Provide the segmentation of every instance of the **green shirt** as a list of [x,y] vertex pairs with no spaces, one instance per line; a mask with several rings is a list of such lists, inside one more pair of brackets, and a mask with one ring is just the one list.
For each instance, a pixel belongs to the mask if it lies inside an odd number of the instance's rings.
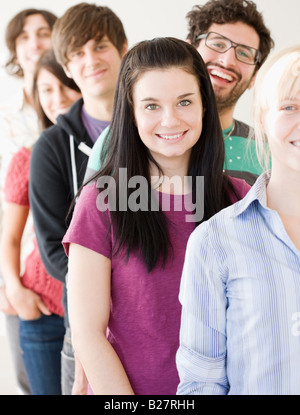
[[229,134],[233,126],[223,131],[223,135],[225,148],[225,158],[224,169],[230,176],[241,178],[251,185],[254,183],[257,178],[263,171],[262,167],[260,165],[256,155],[255,143],[253,129],[243,122],[235,120],[234,123],[234,128],[231,134]]
[[102,148],[105,138],[108,134],[109,126],[107,126],[102,132],[99,137],[96,141],[92,149],[92,151],[89,158],[87,168],[85,175],[84,182],[90,178],[91,177],[98,171],[99,171],[101,166],[100,161],[100,156]]

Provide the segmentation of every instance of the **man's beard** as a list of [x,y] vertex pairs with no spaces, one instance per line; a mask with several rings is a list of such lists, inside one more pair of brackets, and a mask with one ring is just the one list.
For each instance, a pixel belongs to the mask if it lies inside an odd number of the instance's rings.
[[[241,96],[248,88],[251,82],[252,78],[241,82],[241,75],[237,71],[231,70],[234,74],[237,79],[235,86],[230,91],[226,92],[223,91],[224,88],[214,85],[213,86],[217,104],[218,112],[221,113],[234,107]],[[222,69],[226,70],[226,68],[214,63],[214,66],[218,66]],[[207,65],[212,64],[211,62],[208,62]]]
[[218,112],[221,113],[225,111],[234,107],[241,96],[248,88],[251,81],[246,81],[242,83],[237,83],[234,88],[230,91],[225,93],[218,91],[218,87],[214,88],[215,95],[217,104]]

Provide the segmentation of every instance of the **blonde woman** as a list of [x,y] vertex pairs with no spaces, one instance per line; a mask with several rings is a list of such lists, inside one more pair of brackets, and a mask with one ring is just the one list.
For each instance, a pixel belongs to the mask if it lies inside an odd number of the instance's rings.
[[300,97],[300,45],[280,52],[267,61],[258,73],[254,96],[255,135],[258,140],[259,154],[270,160],[266,148],[270,149],[272,169],[262,174],[244,199],[219,213],[196,229],[189,239],[181,284],[180,299],[183,308],[181,324],[180,345],[177,355],[177,365],[180,377],[178,394],[300,394],[300,341],[299,307],[300,301]]

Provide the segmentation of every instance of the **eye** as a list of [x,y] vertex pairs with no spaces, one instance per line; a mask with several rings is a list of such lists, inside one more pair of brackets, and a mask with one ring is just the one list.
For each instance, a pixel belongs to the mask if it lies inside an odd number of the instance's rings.
[[38,34],[39,37],[42,38],[47,38],[51,36],[51,33],[47,30],[43,30],[45,31],[40,31]]
[[70,53],[69,59],[72,60],[77,59],[83,55],[81,54],[83,54],[81,50],[76,50],[78,51],[74,51]]
[[157,109],[158,107],[158,105],[156,104],[148,104],[145,108],[151,111],[153,111]]
[[188,106],[192,103],[191,102],[190,100],[184,100],[180,101],[178,105],[181,106]]
[[289,104],[291,105],[286,105],[281,108],[284,112],[285,111],[289,112],[297,110],[297,107],[295,105]]
[[19,41],[24,41],[28,39],[28,35],[26,34],[22,34],[16,39]]
[[43,88],[38,89],[38,93],[41,95],[46,95],[50,93],[51,92],[51,88],[47,87],[43,87],[45,88],[41,87]]
[[224,50],[228,47],[226,43],[227,42],[224,42],[220,40],[219,41],[215,40],[216,41],[212,42],[212,46],[217,49],[220,50]]
[[100,51],[105,49],[109,46],[106,44],[102,43],[97,45],[97,50],[101,50]]
[[238,54],[243,58],[246,58],[250,60],[252,57],[252,56],[251,52],[247,49],[243,48],[238,48],[240,49],[237,49]]

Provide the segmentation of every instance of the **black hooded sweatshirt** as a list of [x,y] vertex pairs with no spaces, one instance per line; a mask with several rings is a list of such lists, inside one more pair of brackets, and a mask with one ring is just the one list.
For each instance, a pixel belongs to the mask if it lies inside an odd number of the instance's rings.
[[[58,117],[57,124],[45,130],[38,139],[32,151],[30,166],[29,195],[36,236],[42,260],[47,271],[50,275],[65,284],[68,270],[68,259],[61,244],[71,219],[71,214],[67,217],[70,207],[78,188],[82,185],[88,160],[88,156],[93,144],[82,122],[81,115],[83,100],[79,99],[71,108],[68,113]],[[66,311],[66,295],[64,295],[64,306]],[[76,163],[72,164],[72,156]],[[68,320],[66,315],[67,326]]]

